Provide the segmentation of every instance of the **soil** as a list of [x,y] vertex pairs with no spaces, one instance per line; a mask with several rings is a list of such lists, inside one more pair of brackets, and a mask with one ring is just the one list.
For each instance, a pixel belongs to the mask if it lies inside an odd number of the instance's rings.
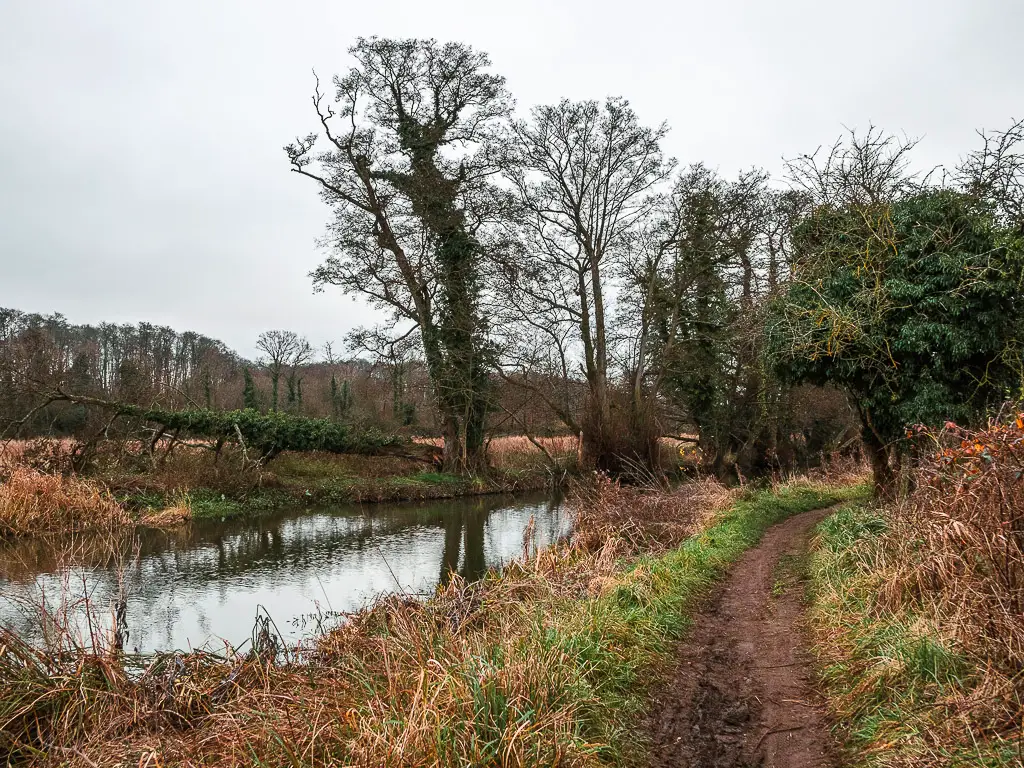
[[745,553],[696,620],[691,636],[681,649],[678,663],[655,699],[647,724],[654,744],[650,761],[652,768],[828,768],[841,764],[828,728],[821,701],[812,684],[813,675],[803,619],[804,611],[800,567],[813,527],[833,510],[825,509],[797,515],[769,529],[758,546]]

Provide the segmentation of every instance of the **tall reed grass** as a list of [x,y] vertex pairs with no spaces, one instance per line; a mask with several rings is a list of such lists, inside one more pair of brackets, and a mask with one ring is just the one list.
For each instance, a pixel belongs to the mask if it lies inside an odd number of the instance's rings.
[[5,480],[0,483],[0,535],[21,535],[54,531],[73,531],[131,523],[130,516],[109,494],[87,479],[72,475],[50,474],[26,467],[18,466],[9,471]]

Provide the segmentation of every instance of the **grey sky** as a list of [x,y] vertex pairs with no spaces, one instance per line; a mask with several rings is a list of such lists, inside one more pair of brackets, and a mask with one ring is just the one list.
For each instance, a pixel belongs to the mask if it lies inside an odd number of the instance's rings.
[[684,163],[702,160],[728,174],[755,164],[777,173],[781,160],[833,140],[843,127],[874,124],[925,138],[915,155],[921,166],[952,162],[975,143],[974,129],[1003,127],[1024,113],[1024,3],[1019,0],[846,0],[706,0],[702,2],[575,0],[321,2],[78,0],[2,0],[0,18],[0,305],[47,313],[60,310],[75,322],[144,320],[207,333],[250,355],[258,332],[281,326],[307,335],[312,341],[339,340],[350,327],[374,321],[366,307],[334,292],[313,296],[307,273],[322,259],[314,244],[328,217],[311,183],[290,173],[281,146],[316,127],[309,103],[313,68],[326,77],[348,67],[347,48],[358,35],[433,37],[465,41],[491,54],[496,71],[505,75],[521,109],[562,98],[628,97],[644,121],[672,125],[665,149]]

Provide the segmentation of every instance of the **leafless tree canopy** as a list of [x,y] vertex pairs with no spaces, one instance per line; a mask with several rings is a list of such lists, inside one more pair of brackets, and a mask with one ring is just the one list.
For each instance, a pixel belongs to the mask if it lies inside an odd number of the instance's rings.
[[990,132],[978,131],[983,145],[965,157],[957,170],[956,179],[965,189],[982,198],[992,201],[1004,223],[1024,234],[1024,120],[1014,121],[1008,129]]
[[793,187],[808,194],[816,203],[835,206],[876,204],[892,200],[911,189],[917,180],[917,174],[911,171],[910,154],[919,140],[888,134],[873,125],[865,133],[849,130],[848,136],[841,136],[827,151],[820,148],[813,153],[799,156],[786,162],[789,179]]
[[[609,285],[640,222],[653,211],[657,198],[653,190],[670,175],[672,163],[664,159],[659,145],[668,128],[663,125],[654,129],[642,125],[626,100],[612,98],[603,103],[566,101],[533,109],[531,120],[513,123],[506,171],[523,207],[522,257],[506,269],[512,314],[541,335],[554,353],[545,354],[529,342],[507,345],[519,361],[548,362],[546,373],[565,376],[574,367],[570,361],[578,350],[592,408],[592,429],[584,431],[585,438],[605,433],[609,426]],[[563,389],[558,406],[569,407],[569,392]],[[594,444],[592,451],[599,455],[601,448]],[[575,418],[566,419],[575,427]]]

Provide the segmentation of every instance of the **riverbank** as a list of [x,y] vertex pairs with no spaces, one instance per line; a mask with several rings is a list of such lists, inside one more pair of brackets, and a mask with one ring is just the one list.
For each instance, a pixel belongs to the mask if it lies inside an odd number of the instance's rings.
[[949,426],[930,440],[933,450],[920,459],[915,489],[906,500],[881,506],[862,504],[837,514],[820,525],[818,547],[810,562],[812,604],[810,620],[832,714],[851,750],[851,765],[875,768],[934,768],[940,766],[982,766],[1002,768],[1021,767],[1024,713],[1024,598],[1020,586],[1024,577],[1024,494],[1019,471],[1024,454],[1024,414],[1011,423],[972,433]]
[[335,474],[328,472],[312,478],[309,474],[292,475],[274,472],[266,482],[241,494],[229,496],[214,489],[201,487],[170,492],[138,491],[119,494],[121,503],[135,513],[134,518],[143,525],[159,525],[159,515],[166,510],[186,510],[185,519],[226,519],[247,515],[255,515],[293,506],[318,506],[436,500],[485,495],[536,491],[559,486],[563,479],[539,470],[487,477],[463,477],[425,470],[381,477],[361,477],[342,472]]
[[170,455],[158,459],[126,450],[97,454],[82,473],[70,469],[71,446],[61,441],[38,441],[7,447],[0,457],[0,536],[68,532],[134,524],[162,527],[175,525],[194,517],[222,519],[296,506],[427,500],[539,490],[564,483],[574,471],[575,445],[572,439],[544,438],[546,455],[524,438],[499,438],[490,452],[491,470],[486,477],[463,477],[442,473],[421,461],[392,457],[372,457],[312,452],[286,452],[264,467],[252,468],[227,449],[219,458],[203,447],[180,446]]
[[[38,655],[10,636],[0,660],[2,745],[39,764],[111,765],[119,762],[208,765],[292,764],[419,765],[481,764],[586,766],[637,762],[641,753],[636,721],[645,711],[650,682],[667,662],[674,643],[688,629],[690,612],[717,577],[772,524],[792,514],[862,496],[864,488],[802,483],[759,492],[741,492],[702,481],[666,493],[623,488],[606,483],[575,498],[573,539],[537,553],[524,541],[526,558],[471,584],[454,577],[426,603],[400,595],[384,598],[298,653],[302,662],[271,663],[273,642],[266,626],[254,632],[254,651],[225,658],[207,655],[130,659],[99,645]],[[144,672],[127,674],[127,663]]]

